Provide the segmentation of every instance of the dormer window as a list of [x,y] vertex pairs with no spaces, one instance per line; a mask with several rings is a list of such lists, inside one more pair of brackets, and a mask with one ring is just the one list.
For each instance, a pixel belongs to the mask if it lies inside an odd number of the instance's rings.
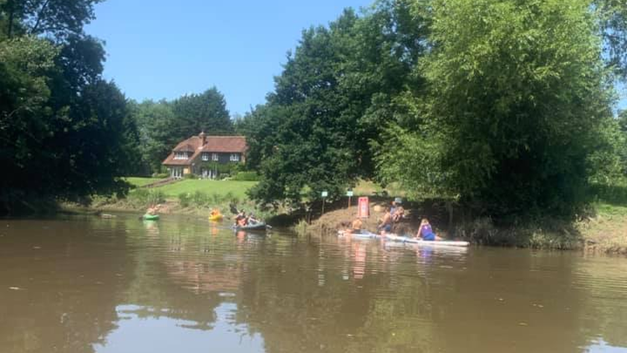
[[235,162],[236,162],[240,161],[240,155],[238,154],[230,154],[230,161]]
[[203,153],[202,156],[202,161],[209,161],[210,156],[209,153]]
[[175,152],[174,160],[187,160],[188,158],[188,153],[186,152]]

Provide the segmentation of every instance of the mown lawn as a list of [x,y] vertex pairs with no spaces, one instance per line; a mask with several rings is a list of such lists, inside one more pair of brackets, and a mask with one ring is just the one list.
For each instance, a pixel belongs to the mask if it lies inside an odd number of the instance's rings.
[[127,182],[131,184],[136,187],[141,187],[147,184],[148,184],[164,179],[162,178],[155,178],[135,177],[124,177],[123,179]]
[[238,181],[219,181],[203,179],[184,179],[173,183],[153,189],[163,192],[167,198],[177,198],[182,193],[194,193],[196,190],[210,195],[214,193],[224,196],[229,193],[241,200],[247,199],[245,191],[253,186],[258,182]]

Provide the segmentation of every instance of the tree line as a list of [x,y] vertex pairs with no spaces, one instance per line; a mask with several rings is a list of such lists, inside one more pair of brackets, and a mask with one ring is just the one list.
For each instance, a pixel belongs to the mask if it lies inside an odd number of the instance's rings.
[[569,215],[585,206],[590,184],[626,181],[626,111],[614,114],[614,82],[626,79],[626,2],[611,0],[378,0],[361,14],[349,8],[328,25],[306,28],[295,50],[288,57],[266,102],[232,123],[223,96],[216,88],[170,100],[136,102],[125,97],[115,83],[102,77],[105,54],[103,42],[83,32],[83,26],[94,18],[95,0],[0,0],[0,161],[4,174],[0,175],[0,213],[30,211],[58,200],[80,201],[94,194],[124,194],[127,186],[119,177],[131,174],[149,174],[161,170],[161,162],[176,143],[203,130],[208,134],[243,134],[249,138],[248,164],[264,177],[250,195],[262,204],[301,204],[305,193],[311,201],[324,189],[335,199],[363,177],[384,184],[396,181],[416,199],[436,197],[496,216],[551,213]]
[[160,168],[159,164],[167,155],[173,144],[204,129],[208,132],[232,132],[233,128],[223,95],[214,87],[201,94],[186,95],[171,101],[137,103],[126,98],[114,82],[105,80],[102,75],[106,53],[102,41],[85,33],[82,27],[94,19],[94,6],[99,0],[0,0],[0,167],[0,214],[41,211],[59,201],[84,201],[94,194],[124,194],[128,187],[120,177],[131,174],[147,174]]
[[328,25],[305,29],[295,50],[289,54],[281,74],[275,78],[275,87],[265,102],[248,113],[236,125],[237,130],[247,136],[250,149],[247,162],[264,177],[249,194],[261,204],[302,204],[305,193],[310,200],[316,200],[322,190],[328,191],[331,198],[339,198],[362,177],[384,184],[397,182],[415,199],[435,198],[469,207],[480,213],[498,217],[548,214],[570,216],[587,205],[589,186],[594,182],[626,182],[626,111],[614,114],[615,97],[614,82],[626,79],[626,2],[597,0],[379,0],[360,14],[349,8]]

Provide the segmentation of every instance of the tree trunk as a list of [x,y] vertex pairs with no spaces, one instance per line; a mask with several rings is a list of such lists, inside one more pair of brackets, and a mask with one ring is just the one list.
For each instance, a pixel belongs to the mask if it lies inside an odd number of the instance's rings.
[[9,10],[9,16],[7,28],[7,35],[9,39],[12,37],[12,27],[14,19],[14,7],[13,0],[8,0],[8,2],[7,6]]
[[448,212],[448,234],[451,235],[452,235],[453,225],[453,204],[451,201],[447,201],[446,204],[446,208]]

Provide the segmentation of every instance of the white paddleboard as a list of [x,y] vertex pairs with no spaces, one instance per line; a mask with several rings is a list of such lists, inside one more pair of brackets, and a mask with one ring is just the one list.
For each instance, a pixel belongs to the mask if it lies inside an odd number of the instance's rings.
[[439,246],[453,246],[464,247],[469,246],[470,243],[466,241],[452,241],[440,240],[430,241],[420,240],[412,238],[391,234],[387,234],[386,236],[388,240],[392,241],[405,243],[422,245]]

